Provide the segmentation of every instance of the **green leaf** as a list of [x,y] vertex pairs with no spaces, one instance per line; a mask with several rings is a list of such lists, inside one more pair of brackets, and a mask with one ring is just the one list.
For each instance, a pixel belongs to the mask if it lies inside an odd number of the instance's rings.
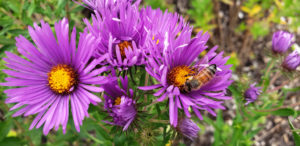
[[[8,32],[13,34],[17,36],[21,35],[25,36],[28,35],[28,30],[26,29],[12,29],[8,31]],[[13,41],[14,43],[14,39],[12,39]]]
[[21,139],[14,137],[8,137],[6,138],[1,141],[0,140],[0,145],[3,146],[21,146],[22,144],[22,143]]
[[294,141],[296,146],[300,146],[300,135],[298,134],[296,134],[298,133],[294,131],[295,129],[291,121],[290,122],[290,118],[288,121],[289,121],[290,128],[293,130],[292,134],[293,132]]
[[10,45],[15,44],[15,40],[13,39],[8,39],[2,36],[0,38],[0,44],[6,45]]
[[283,116],[291,116],[295,114],[295,111],[293,109],[287,108],[283,108],[285,109],[279,109],[275,111],[272,111],[271,113],[272,115]]
[[21,6],[21,2],[18,0],[14,0],[16,1],[9,1],[7,4],[10,9],[15,13],[19,15],[21,11],[20,12],[21,8],[20,10]]
[[36,7],[35,0],[32,0],[28,9],[27,13],[27,17],[31,17],[33,13],[34,12]]
[[9,118],[4,121],[0,122],[0,141],[4,139],[7,135],[13,123],[12,122],[11,118]]
[[268,23],[263,21],[261,22],[255,22],[251,28],[250,30],[253,35],[254,39],[257,39],[258,37],[262,37],[268,34],[269,32],[269,30]]

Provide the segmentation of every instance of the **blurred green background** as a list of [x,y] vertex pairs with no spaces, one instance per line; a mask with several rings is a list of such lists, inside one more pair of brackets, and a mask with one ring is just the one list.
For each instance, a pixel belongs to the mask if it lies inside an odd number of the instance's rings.
[[[142,6],[152,6],[152,7],[179,13],[194,26],[194,34],[202,30],[207,31],[211,34],[211,38],[209,42],[209,46],[219,45],[220,49],[225,51],[231,58],[228,63],[233,64],[232,68],[241,79],[241,82],[247,82],[251,79],[259,81],[258,75],[263,75],[262,71],[243,70],[246,65],[253,69],[251,60],[256,60],[259,65],[255,68],[267,67],[265,54],[269,52],[265,50],[270,48],[271,34],[277,30],[287,30],[299,36],[300,24],[300,0],[143,0]],[[155,130],[143,129],[144,133],[132,134],[118,133],[100,121],[105,117],[98,113],[99,107],[91,106],[90,110],[91,118],[85,119],[81,128],[81,132],[77,133],[73,125],[72,119],[69,119],[67,134],[63,135],[61,129],[56,132],[51,132],[46,136],[42,136],[42,128],[29,131],[28,128],[34,116],[11,118],[12,112],[7,111],[13,105],[8,105],[4,104],[5,97],[3,90],[7,88],[0,86],[0,145],[93,145],[139,145],[143,143],[143,134],[148,132],[152,133],[156,133],[156,145],[171,145],[169,140],[171,136],[170,127],[166,126],[159,129],[160,125],[153,124],[152,126],[157,128],[157,134]],[[69,0],[0,0],[0,58],[5,57],[4,51],[10,51],[17,54],[14,37],[22,35],[30,40],[27,27],[35,22],[39,23],[42,19],[52,26],[57,21],[66,16],[69,20],[71,29],[74,25],[77,28],[78,32],[83,30],[85,26],[82,20],[85,17],[90,17],[91,11]],[[214,145],[254,145],[253,138],[263,127],[266,122],[268,113],[264,112],[245,115],[248,111],[239,106],[235,112],[235,116],[231,125],[224,122],[224,115],[220,110],[216,119],[205,118],[203,123],[213,125],[214,129],[213,131]],[[238,106],[243,104],[241,91],[236,90],[237,87],[245,85],[238,83],[230,89],[234,97],[235,104]],[[299,112],[289,108],[277,112],[272,111],[274,115],[298,117]],[[271,104],[274,100],[279,106],[284,104],[284,99],[278,101],[274,94],[274,99],[270,100],[265,96],[264,110],[272,107]],[[1,70],[5,68],[5,62],[1,59],[0,66]],[[199,124],[202,131],[200,135],[204,133],[206,127],[202,124]],[[3,82],[6,75],[2,73],[0,75],[0,82]],[[167,118],[168,114],[165,112],[159,112]],[[158,105],[155,111],[162,111]],[[292,88],[297,92],[300,88]],[[268,81],[269,74],[264,78]],[[299,43],[299,37],[298,36],[296,41]],[[254,73],[249,76],[249,72]],[[246,87],[240,87],[242,90]]]

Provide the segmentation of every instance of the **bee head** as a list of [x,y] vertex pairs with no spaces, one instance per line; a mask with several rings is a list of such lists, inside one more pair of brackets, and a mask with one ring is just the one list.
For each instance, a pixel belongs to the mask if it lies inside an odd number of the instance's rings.
[[198,89],[199,85],[200,85],[199,81],[195,79],[192,77],[191,77],[187,79],[184,86],[184,91],[186,92],[190,92],[190,91]]
[[195,89],[199,87],[200,84],[198,80],[194,79],[192,79],[191,81],[190,79],[189,86],[192,88],[190,89]]

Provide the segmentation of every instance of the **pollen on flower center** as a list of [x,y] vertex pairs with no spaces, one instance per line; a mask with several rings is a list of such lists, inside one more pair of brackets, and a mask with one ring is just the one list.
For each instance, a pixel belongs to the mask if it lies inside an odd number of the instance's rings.
[[174,68],[170,70],[167,76],[168,85],[169,84],[170,84],[180,88],[184,85],[186,81],[191,75],[192,74],[193,74],[196,72],[191,68],[187,66],[183,65],[181,66],[174,67]]
[[61,64],[58,65],[53,67],[52,67],[51,71],[48,74],[48,84],[52,91],[57,92],[55,93],[63,94],[70,93],[71,88],[76,84],[77,80],[77,76],[75,71],[74,70],[74,69],[67,65]]
[[114,105],[120,105],[121,101],[121,97],[117,97],[114,102]]
[[118,44],[120,51],[120,52],[122,59],[126,58],[125,52],[125,48],[126,49],[130,48],[128,47],[132,48],[132,43],[129,41],[124,41]]

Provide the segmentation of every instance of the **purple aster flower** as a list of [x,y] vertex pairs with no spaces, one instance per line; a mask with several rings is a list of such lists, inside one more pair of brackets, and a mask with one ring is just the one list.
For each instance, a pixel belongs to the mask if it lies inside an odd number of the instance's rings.
[[156,100],[160,102],[168,98],[169,104],[169,116],[171,125],[175,127],[177,126],[178,108],[183,109],[187,117],[190,119],[191,115],[188,109],[191,108],[200,120],[203,118],[199,110],[205,110],[215,116],[216,114],[212,109],[226,109],[222,106],[223,100],[232,98],[225,96],[226,88],[232,83],[230,65],[224,65],[229,58],[229,57],[222,58],[224,52],[218,53],[215,52],[217,47],[210,49],[202,59],[198,59],[199,54],[208,48],[206,44],[209,38],[208,33],[199,32],[195,38],[191,39],[190,40],[191,34],[190,30],[185,31],[181,31],[180,35],[176,36],[170,36],[168,32],[166,32],[163,50],[157,46],[155,41],[149,41],[148,47],[150,52],[146,69],[149,74],[160,82],[155,85],[144,87],[138,87],[142,90],[147,90],[160,89],[153,95],[160,97]]
[[178,128],[177,128],[180,133],[191,140],[193,140],[197,138],[198,136],[198,132],[199,134],[200,129],[197,125],[196,123],[195,123],[191,120],[187,118],[186,118],[179,120]]
[[244,96],[247,101],[245,104],[245,105],[249,105],[248,104],[253,102],[256,101],[257,97],[261,94],[262,90],[261,92],[261,87],[255,87],[256,83],[252,84],[250,86],[250,88],[249,88],[245,91]]
[[84,20],[86,24],[89,31],[96,37],[101,38],[101,42],[98,45],[98,47],[94,54],[97,59],[100,56],[107,56],[107,61],[111,66],[116,67],[121,70],[136,65],[140,65],[144,64],[145,60],[143,56],[143,49],[146,36],[146,32],[144,31],[143,24],[140,18],[140,14],[137,6],[132,6],[127,2],[118,2],[115,10],[106,13],[102,13],[101,16],[97,11],[92,17],[92,26],[87,19]]
[[123,131],[127,130],[130,125],[134,120],[136,117],[137,113],[136,106],[135,108],[136,103],[134,99],[133,98],[133,90],[128,88],[128,79],[126,75],[125,78],[120,77],[122,87],[118,86],[118,81],[113,81],[103,85],[104,90],[106,94],[104,94],[105,102],[105,108],[113,119],[112,123],[111,121],[106,123],[123,127]]
[[87,64],[95,48],[94,42],[98,42],[96,38],[86,32],[81,33],[78,46],[76,48],[76,29],[74,28],[69,39],[69,25],[65,18],[54,25],[56,37],[48,24],[41,20],[41,27],[35,23],[33,28],[29,26],[29,33],[35,45],[22,36],[16,38],[16,44],[19,53],[23,55],[26,59],[6,51],[7,58],[3,58],[7,62],[6,66],[11,69],[2,71],[11,76],[5,79],[7,82],[0,84],[3,86],[16,86],[15,88],[4,90],[7,95],[6,103],[18,103],[9,110],[14,110],[20,108],[12,117],[23,115],[26,116],[37,114],[29,129],[41,127],[44,123],[43,133],[46,135],[53,127],[56,131],[61,124],[64,133],[65,133],[69,115],[69,101],[71,101],[71,109],[76,130],[79,132],[84,118],[89,116],[88,109],[90,103],[96,104],[102,100],[90,92],[102,92],[103,88],[90,85],[101,84],[107,82],[105,77],[97,76],[107,68],[102,68],[91,71],[96,65],[105,58],[100,58]]
[[300,66],[300,54],[299,52],[295,50],[286,57],[282,65],[284,68],[290,71],[296,70],[297,67]]
[[284,53],[290,48],[293,43],[293,34],[292,34],[288,32],[282,31],[278,31],[273,34],[272,43],[272,51],[275,53],[283,54]]

